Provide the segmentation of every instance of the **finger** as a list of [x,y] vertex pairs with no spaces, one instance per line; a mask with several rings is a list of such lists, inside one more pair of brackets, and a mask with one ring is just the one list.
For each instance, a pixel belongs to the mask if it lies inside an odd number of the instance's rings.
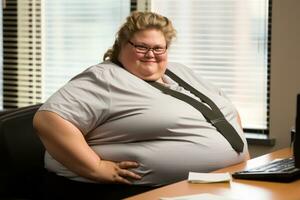
[[129,184],[130,186],[132,183],[130,181],[125,178],[121,176],[116,175],[115,177],[114,175],[114,181],[117,183]]
[[119,176],[126,177],[135,178],[133,179],[138,179],[138,180],[142,178],[142,177],[137,174],[134,173],[128,170],[124,169],[119,169],[118,172]]
[[119,162],[118,165],[120,168],[124,169],[137,167],[140,165],[136,162],[128,161],[121,161],[123,162]]

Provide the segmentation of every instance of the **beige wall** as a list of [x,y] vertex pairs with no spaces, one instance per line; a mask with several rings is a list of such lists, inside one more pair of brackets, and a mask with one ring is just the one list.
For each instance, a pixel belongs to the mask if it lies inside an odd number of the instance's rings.
[[270,136],[276,139],[276,144],[274,147],[250,146],[250,153],[252,157],[267,153],[271,151],[289,146],[290,141],[290,137],[289,133],[290,129],[294,124],[295,119],[296,101],[296,94],[300,92],[300,0],[273,0],[272,19],[272,29],[271,52],[271,59],[270,106]]

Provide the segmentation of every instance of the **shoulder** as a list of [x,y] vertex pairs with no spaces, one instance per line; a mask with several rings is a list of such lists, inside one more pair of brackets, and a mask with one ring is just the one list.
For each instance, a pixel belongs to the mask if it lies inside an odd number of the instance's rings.
[[197,73],[191,68],[183,64],[174,62],[169,62],[167,68],[181,78],[188,82],[190,82],[192,80],[196,80],[201,82],[205,82],[202,77],[201,77],[199,73]]
[[119,66],[109,61],[104,61],[106,62],[99,63],[95,65],[89,67],[82,72],[77,75],[70,80],[72,81],[84,78],[84,77],[88,77],[92,79],[98,79],[103,80],[111,78],[113,74],[119,73],[121,73],[117,71],[122,71],[123,69]]
[[168,69],[170,70],[178,76],[193,86],[201,90],[201,88],[204,88],[212,92],[215,92],[221,95],[226,96],[222,93],[224,92],[217,86],[209,80],[204,77],[202,77],[199,71],[195,72],[195,70],[185,65],[180,63],[179,63],[172,62],[168,63]]
[[167,67],[169,69],[172,71],[174,71],[174,73],[177,72],[186,72],[193,73],[193,72],[190,68],[185,65],[181,63],[173,62],[168,62]]
[[185,65],[181,63],[173,62],[169,62],[167,66],[167,68],[178,76],[187,81],[191,79],[203,80],[199,73],[196,73],[192,68]]

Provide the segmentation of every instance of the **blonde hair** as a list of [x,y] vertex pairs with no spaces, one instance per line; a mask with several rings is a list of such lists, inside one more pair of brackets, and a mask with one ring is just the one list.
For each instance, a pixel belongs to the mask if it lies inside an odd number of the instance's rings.
[[166,39],[167,46],[168,48],[172,40],[176,35],[176,31],[173,27],[172,22],[168,18],[153,12],[143,12],[133,11],[131,15],[127,17],[126,21],[121,27],[117,33],[115,41],[112,48],[107,50],[103,57],[103,60],[109,60],[113,62],[118,62],[118,58],[122,45],[128,42],[133,36],[137,32],[144,30],[153,28],[161,31]]

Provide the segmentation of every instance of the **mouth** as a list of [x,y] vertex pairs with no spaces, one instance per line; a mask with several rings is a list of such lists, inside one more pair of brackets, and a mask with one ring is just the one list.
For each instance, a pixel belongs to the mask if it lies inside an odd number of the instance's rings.
[[153,60],[141,60],[141,62],[146,63],[157,63],[157,61]]

